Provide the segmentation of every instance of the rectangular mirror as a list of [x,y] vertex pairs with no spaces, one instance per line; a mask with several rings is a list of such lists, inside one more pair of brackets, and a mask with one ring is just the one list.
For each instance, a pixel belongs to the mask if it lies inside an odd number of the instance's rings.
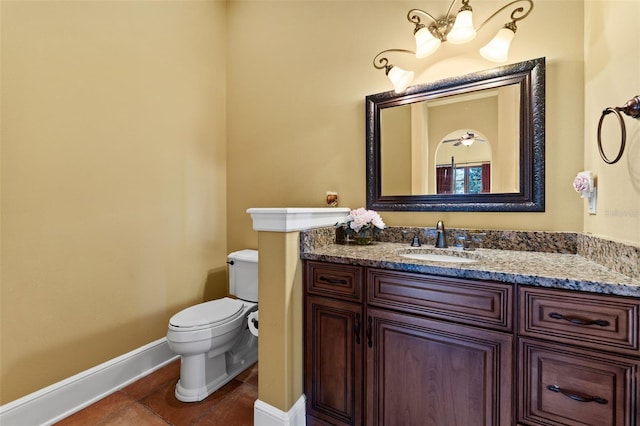
[[533,60],[410,88],[405,93],[385,92],[367,97],[367,205],[370,209],[384,210],[497,211],[544,211],[544,58]]

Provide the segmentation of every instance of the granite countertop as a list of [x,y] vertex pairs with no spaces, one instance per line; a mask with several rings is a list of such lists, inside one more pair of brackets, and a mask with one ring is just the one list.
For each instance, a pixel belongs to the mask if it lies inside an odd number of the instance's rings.
[[[307,248],[301,252],[301,259],[332,262],[390,269],[400,271],[415,272],[445,276],[485,280],[491,280],[508,283],[635,297],[640,297],[640,280],[621,274],[577,254],[491,249],[480,248],[473,251],[462,251],[454,248],[440,249],[425,246],[414,249],[405,243],[375,242],[368,246],[333,244],[326,244]],[[401,257],[399,253],[407,253],[411,251],[437,253],[473,258],[476,262],[466,263],[417,260]]]

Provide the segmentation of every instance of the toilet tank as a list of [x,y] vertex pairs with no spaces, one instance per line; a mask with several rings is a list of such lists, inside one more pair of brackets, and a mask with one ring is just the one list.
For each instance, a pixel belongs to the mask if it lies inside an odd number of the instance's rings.
[[258,250],[246,249],[234,252],[228,254],[229,272],[229,293],[243,300],[258,303]]

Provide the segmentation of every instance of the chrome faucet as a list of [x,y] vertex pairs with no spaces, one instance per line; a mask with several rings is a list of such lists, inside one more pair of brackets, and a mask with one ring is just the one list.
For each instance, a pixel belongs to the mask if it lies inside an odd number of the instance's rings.
[[448,247],[447,243],[445,225],[444,227],[444,223],[442,220],[438,221],[436,226],[437,236],[435,247],[438,248],[446,248]]

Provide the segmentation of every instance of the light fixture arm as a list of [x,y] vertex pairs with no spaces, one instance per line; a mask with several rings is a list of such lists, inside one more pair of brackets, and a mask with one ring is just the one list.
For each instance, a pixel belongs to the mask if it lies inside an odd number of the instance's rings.
[[[452,0],[445,17],[441,19],[437,19],[427,12],[421,9],[411,9],[407,14],[407,19],[411,22],[415,24],[416,26],[421,25],[422,28],[426,25],[421,24],[421,18],[415,13],[420,13],[430,18],[434,24],[438,24],[442,21],[448,21],[451,16],[451,11],[456,0]],[[463,7],[468,7],[469,0],[462,0]]]
[[[501,12],[517,3],[522,2],[528,3],[529,7],[525,13],[525,8],[521,6],[521,7],[516,8],[510,13],[511,21],[504,26],[515,32],[516,28],[516,22],[525,19],[529,15],[533,8],[534,4],[532,0],[515,0],[500,8],[484,21],[479,26],[476,31],[480,31],[484,25],[492,19]],[[522,14],[519,17],[518,14]]]
[[373,62],[373,66],[377,69],[381,70],[384,69],[386,74],[388,74],[393,65],[389,63],[388,57],[379,57],[386,53],[393,52],[408,53],[413,55],[415,52],[410,50],[402,49],[388,49],[380,52],[374,57]]
[[[451,5],[445,17],[438,19],[426,11],[419,9],[411,9],[407,15],[407,20],[415,25],[414,34],[424,27],[428,28],[432,35],[442,41],[446,41],[446,36],[452,27],[455,20],[454,18],[450,16],[451,8],[456,0],[454,0]],[[423,24],[421,19],[418,14],[422,14],[431,19],[432,23],[428,25]]]

